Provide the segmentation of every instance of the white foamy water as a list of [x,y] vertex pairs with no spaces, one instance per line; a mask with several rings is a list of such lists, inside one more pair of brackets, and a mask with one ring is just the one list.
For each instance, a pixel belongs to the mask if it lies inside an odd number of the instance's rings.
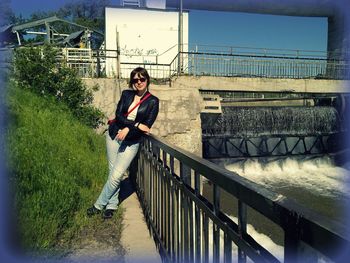
[[274,185],[280,188],[287,187],[295,187],[307,189],[318,195],[330,197],[335,197],[339,196],[350,197],[349,182],[349,170],[341,167],[334,166],[328,157],[321,157],[319,158],[301,161],[292,158],[288,158],[283,160],[271,162],[267,164],[263,164],[256,160],[248,160],[243,163],[237,163],[224,165],[226,169],[233,171],[246,178],[259,184],[264,185],[269,188]]
[[[295,196],[302,195],[307,198],[309,192],[314,195],[326,198],[328,200],[333,200],[346,199],[350,198],[349,179],[350,173],[350,169],[336,166],[332,162],[330,158],[326,157],[322,157],[306,160],[300,160],[289,158],[283,160],[273,161],[265,164],[253,159],[243,162],[239,162],[232,164],[226,164],[224,168],[237,173],[241,176],[266,187],[273,190],[277,189],[283,192],[283,189],[302,189],[306,192],[301,193],[300,190],[295,190]],[[278,260],[283,261],[283,247],[277,244],[265,234],[258,231],[253,225],[247,224],[247,231],[254,239],[276,257]],[[318,253],[318,263],[327,262],[329,261]],[[230,216],[233,221],[237,223],[237,218]],[[320,206],[325,205],[321,202]],[[233,250],[235,254],[238,252]]]
[[[283,246],[278,245],[272,241],[269,237],[264,234],[259,233],[251,224],[247,224],[247,233],[252,236],[255,240],[271,253],[274,256],[280,261],[283,262],[284,254],[284,250]],[[209,262],[215,263],[224,262],[224,240],[223,232],[220,233],[220,262],[213,262],[213,249],[210,249],[209,250]],[[238,249],[236,245],[232,245],[232,256],[233,262],[237,262],[238,254]],[[212,248],[213,246],[212,240],[213,226],[210,220],[209,227],[209,238],[210,242],[209,246]],[[238,224],[238,217],[229,216],[234,223]],[[247,258],[247,262],[253,262],[251,259]]]

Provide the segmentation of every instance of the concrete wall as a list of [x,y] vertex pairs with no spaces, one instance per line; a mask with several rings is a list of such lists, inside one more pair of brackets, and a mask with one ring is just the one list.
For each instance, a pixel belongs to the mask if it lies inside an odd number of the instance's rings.
[[[165,138],[169,142],[179,147],[197,155],[202,157],[201,127],[200,112],[202,108],[202,99],[197,88],[193,88],[188,86],[184,87],[171,88],[167,85],[152,85],[151,83],[150,88],[151,93],[158,97],[160,101],[160,108],[158,117],[151,130],[152,134]],[[106,117],[105,122],[109,119],[114,117],[116,104],[120,97],[121,91],[127,88],[127,84],[125,80],[118,81],[114,79],[83,79],[84,83],[86,83],[88,87],[92,89],[94,85],[98,84],[99,90],[94,92],[94,100],[93,104],[105,113]],[[108,126],[105,126],[97,131],[101,132]]]
[[[158,117],[152,129],[152,133],[156,135],[164,138],[169,142],[177,146],[202,157],[201,126],[200,113],[204,106],[204,103],[198,89],[242,90],[247,91],[288,91],[292,90],[298,92],[342,92],[349,91],[349,82],[344,81],[326,80],[303,80],[281,79],[241,78],[199,77],[182,76],[172,81],[171,86],[167,85],[150,85],[150,91],[160,99],[160,109]],[[106,115],[106,119],[113,118],[116,104],[120,97],[121,91],[127,88],[127,84],[125,80],[106,79],[84,79],[84,82],[91,88],[98,83],[99,90],[94,92],[94,105],[103,111]],[[101,126],[101,131],[106,128]]]
[[168,86],[152,86],[150,91],[160,99],[160,111],[156,122],[152,128],[152,133],[162,137],[171,143],[177,146],[201,157],[202,155],[202,138],[200,114],[203,103],[198,88],[188,87],[169,88]]
[[304,79],[282,79],[260,78],[225,77],[189,76],[182,76],[173,80],[172,85],[175,88],[180,87],[184,88],[189,87],[201,89],[224,90],[259,91],[284,91],[307,92],[321,92],[325,93],[338,92],[350,92],[350,81],[334,80],[326,80]]
[[93,89],[96,84],[99,90],[93,92],[94,94],[94,98],[93,105],[101,110],[106,116],[106,120],[114,117],[115,107],[116,109],[116,104],[120,97],[121,91],[127,87],[127,84],[125,80],[118,80],[111,78],[100,78],[96,79],[83,79],[83,82],[87,85],[89,89]]

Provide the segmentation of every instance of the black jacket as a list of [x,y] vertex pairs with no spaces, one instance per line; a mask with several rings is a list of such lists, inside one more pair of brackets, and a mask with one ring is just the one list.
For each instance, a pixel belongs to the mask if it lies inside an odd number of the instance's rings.
[[[110,137],[113,139],[116,137],[118,130],[127,127],[129,128],[129,132],[124,140],[129,141],[139,141],[142,136],[143,132],[135,126],[135,123],[140,123],[144,124],[150,128],[155,121],[158,114],[159,108],[159,100],[156,96],[152,95],[140,104],[137,113],[135,121],[128,120],[124,115],[128,112],[129,107],[133,101],[136,93],[132,89],[128,89],[123,91],[120,99],[117,105],[115,116],[116,121],[109,125],[109,129],[108,129]],[[147,91],[141,99],[150,92]]]

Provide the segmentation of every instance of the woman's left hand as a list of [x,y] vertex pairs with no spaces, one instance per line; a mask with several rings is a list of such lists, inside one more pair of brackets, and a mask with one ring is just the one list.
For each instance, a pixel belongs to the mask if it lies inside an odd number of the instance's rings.
[[120,130],[119,131],[116,137],[117,139],[123,141],[127,135],[129,131],[129,129],[130,128],[126,127]]
[[138,125],[138,127],[139,129],[147,134],[151,133],[150,132],[150,128],[147,126],[141,123]]

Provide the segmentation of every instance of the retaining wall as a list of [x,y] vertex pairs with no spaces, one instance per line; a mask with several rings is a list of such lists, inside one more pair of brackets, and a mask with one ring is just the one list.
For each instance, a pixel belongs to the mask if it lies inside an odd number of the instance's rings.
[[[349,92],[349,81],[330,80],[298,79],[296,80],[290,79],[239,78],[195,76],[182,76],[172,80],[170,85],[160,85],[150,84],[150,91],[160,99],[160,109],[158,117],[151,131],[154,134],[164,138],[171,143],[197,155],[202,157],[202,141],[200,113],[203,108],[203,101],[198,89],[221,90],[265,91],[284,91],[307,92]],[[106,119],[113,118],[116,104],[120,97],[121,91],[127,88],[127,84],[126,80],[106,79],[86,79],[82,80],[91,88],[97,84],[100,90],[94,92],[94,105],[105,113]],[[101,131],[107,127],[101,127]]]

